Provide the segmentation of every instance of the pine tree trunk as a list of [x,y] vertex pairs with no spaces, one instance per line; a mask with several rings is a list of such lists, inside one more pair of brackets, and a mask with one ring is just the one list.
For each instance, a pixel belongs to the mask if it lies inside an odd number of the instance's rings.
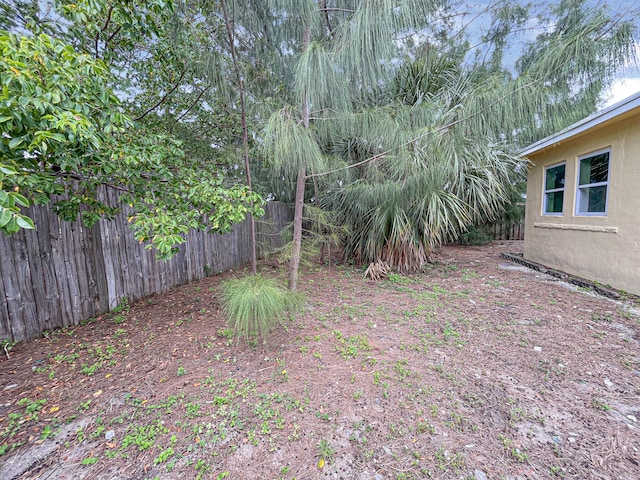
[[295,202],[293,239],[292,252],[290,262],[289,279],[288,286],[290,290],[297,290],[298,273],[301,253],[302,229],[304,202],[304,198],[306,179],[306,168],[304,164],[300,166],[297,179]]
[[[292,251],[290,262],[289,280],[288,286],[290,290],[297,290],[298,273],[301,253],[302,230],[305,187],[307,178],[306,173],[306,165],[303,161],[299,168],[296,186],[296,190],[294,214],[294,225]],[[308,128],[310,120],[307,99],[306,95],[303,94],[302,101],[302,120],[304,128]],[[310,28],[306,27],[303,38],[303,44],[306,49],[310,45]]]

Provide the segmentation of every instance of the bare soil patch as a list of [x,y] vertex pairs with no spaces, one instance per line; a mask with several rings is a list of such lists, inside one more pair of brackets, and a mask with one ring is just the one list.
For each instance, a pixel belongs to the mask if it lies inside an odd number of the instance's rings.
[[[216,296],[220,281],[237,272],[206,278],[73,328],[52,332],[40,340],[15,346],[0,365],[0,479],[143,479],[147,478],[370,479],[640,479],[640,342],[637,305],[618,303],[503,260],[499,253],[521,249],[520,242],[497,242],[485,247],[448,247],[441,250],[425,273],[373,282],[362,278],[363,268],[318,266],[303,272],[299,287],[308,297],[307,308],[256,349],[232,342]],[[264,271],[283,276],[280,267],[264,265]]]

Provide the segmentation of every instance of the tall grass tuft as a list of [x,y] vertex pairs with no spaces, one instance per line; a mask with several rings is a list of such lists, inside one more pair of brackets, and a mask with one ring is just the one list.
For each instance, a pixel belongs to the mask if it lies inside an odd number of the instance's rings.
[[264,340],[277,324],[285,320],[302,306],[304,302],[304,296],[298,292],[290,291],[278,283],[275,279],[256,274],[226,281],[222,285],[222,296],[223,308],[227,316],[230,327],[234,329],[237,339],[241,338],[250,343],[255,340],[260,339]]

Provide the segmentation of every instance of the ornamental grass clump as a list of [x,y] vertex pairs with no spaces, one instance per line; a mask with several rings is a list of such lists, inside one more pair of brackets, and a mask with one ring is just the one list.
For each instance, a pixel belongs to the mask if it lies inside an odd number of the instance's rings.
[[259,339],[264,340],[277,324],[281,323],[298,310],[304,304],[304,298],[302,294],[288,290],[279,284],[275,279],[256,274],[226,281],[222,285],[222,297],[223,307],[230,326],[234,331],[237,339],[241,338],[250,343]]

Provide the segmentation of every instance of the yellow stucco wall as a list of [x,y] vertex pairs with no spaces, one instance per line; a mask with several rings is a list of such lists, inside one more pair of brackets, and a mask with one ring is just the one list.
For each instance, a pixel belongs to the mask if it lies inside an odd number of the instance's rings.
[[[640,111],[623,119],[614,119],[589,131],[529,156],[531,163],[528,174],[524,257],[547,266],[632,293],[640,296]],[[605,148],[611,148],[607,216],[576,216],[577,157]],[[543,215],[543,183],[544,167],[566,161],[564,203],[562,216]]]

